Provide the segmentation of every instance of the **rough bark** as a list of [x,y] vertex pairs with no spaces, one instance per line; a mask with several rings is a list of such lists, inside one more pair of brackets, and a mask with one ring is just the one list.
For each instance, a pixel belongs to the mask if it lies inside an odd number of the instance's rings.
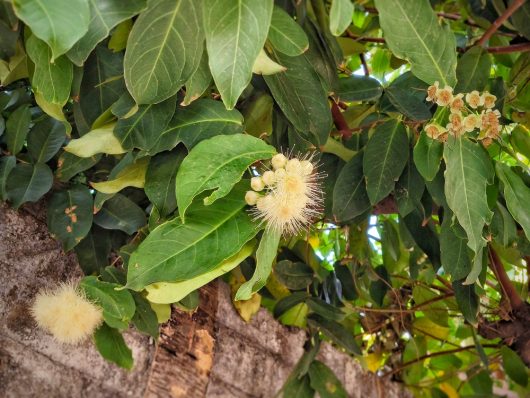
[[[36,327],[28,312],[28,308],[36,292],[43,286],[52,286],[60,281],[81,277],[81,272],[72,254],[64,254],[57,242],[50,238],[43,220],[42,210],[35,206],[16,212],[0,204],[0,270],[3,282],[0,289],[0,397],[35,397],[39,396],[60,397],[208,397],[271,397],[277,392],[302,354],[306,335],[303,330],[287,328],[276,322],[266,310],[261,309],[248,325],[238,316],[231,303],[227,284],[216,282],[202,289],[200,308],[192,314],[174,308],[170,321],[161,327],[161,336],[156,347],[150,339],[132,330],[126,333],[126,341],[133,351],[135,366],[132,372],[124,371],[102,359],[89,341],[74,347],[62,346]],[[318,358],[333,369],[351,397],[404,397],[409,395],[400,384],[381,379],[363,370],[354,359],[324,343]]]

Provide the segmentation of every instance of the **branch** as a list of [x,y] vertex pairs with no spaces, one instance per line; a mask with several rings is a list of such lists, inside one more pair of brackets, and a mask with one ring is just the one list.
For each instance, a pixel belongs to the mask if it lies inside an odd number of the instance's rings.
[[517,310],[523,307],[524,303],[520,297],[514,286],[511,281],[507,275],[505,270],[499,257],[491,245],[488,248],[489,260],[490,258],[489,264],[502,288],[503,294],[509,301],[511,305],[512,309]]
[[504,12],[504,13],[497,18],[478,41],[477,44],[483,46],[490,38],[501,26],[512,14],[526,2],[526,0],[514,0],[509,6]]
[[360,53],[359,56],[364,72],[365,76],[369,76],[370,75],[368,65],[367,65],[364,53]]
[[487,52],[490,53],[499,54],[517,52],[523,52],[530,51],[530,43],[528,42],[526,43],[521,43],[505,46],[491,47],[487,48]]

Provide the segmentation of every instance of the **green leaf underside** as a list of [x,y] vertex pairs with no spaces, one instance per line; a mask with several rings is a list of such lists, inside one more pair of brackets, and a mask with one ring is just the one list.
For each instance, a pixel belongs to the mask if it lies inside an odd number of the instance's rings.
[[276,229],[266,228],[262,237],[256,253],[256,268],[250,280],[249,280],[240,286],[235,296],[235,300],[249,300],[252,296],[255,293],[265,286],[268,278],[272,271],[272,265],[277,253],[282,231]]
[[339,84],[337,90],[337,94],[342,101],[375,101],[382,95],[383,89],[380,83],[375,79],[370,77],[353,75],[351,76],[338,79]]
[[458,83],[455,88],[455,93],[467,93],[476,90],[480,91],[484,90],[489,78],[491,66],[491,57],[482,47],[473,47],[463,55],[458,61],[456,72],[458,80]]
[[429,138],[423,130],[414,148],[413,156],[416,167],[420,174],[428,181],[432,181],[438,172],[443,154],[443,144],[436,140]]
[[363,168],[366,179],[366,188],[371,204],[375,204],[387,196],[393,189],[407,162],[409,151],[407,134],[404,125],[394,119],[378,126],[367,144],[365,153],[363,159]]
[[468,239],[468,246],[477,254],[485,245],[485,240],[482,235],[483,227],[489,223],[493,215],[488,206],[486,191],[486,187],[493,177],[494,171],[489,157],[480,144],[474,143],[466,138],[458,138],[446,144],[444,150],[444,158],[447,168],[445,172],[445,192],[448,204],[455,215],[459,223],[466,232]]
[[206,37],[206,45],[211,73],[227,109],[233,109],[240,95],[250,82],[255,61],[266,40],[271,20],[274,0],[262,0],[258,2],[251,0],[206,0],[203,7],[204,15],[204,26]]
[[260,228],[258,224],[252,220],[245,210],[244,195],[249,181],[245,181],[233,189],[231,193],[210,206],[205,206],[201,203],[195,203],[189,209],[185,225],[177,218],[167,222],[154,229],[146,239],[131,256],[129,263],[127,288],[135,290],[141,290],[147,285],[157,282],[172,282],[186,280],[205,273],[209,271],[239,251],[244,244],[254,237]]
[[281,8],[277,6],[274,6],[268,38],[274,48],[280,52],[290,56],[296,56],[301,54],[307,50],[309,46],[308,39],[305,33],[295,20]]
[[411,1],[391,0],[376,0],[375,4],[379,14],[379,18],[387,44],[392,51],[397,57],[408,60],[411,64],[412,73],[419,78],[429,84],[439,81],[442,86],[447,85],[454,86],[456,82],[456,70],[457,58],[455,37],[448,26],[441,27],[428,0]]
[[124,62],[124,75],[127,88],[138,104],[148,104],[160,102],[172,96],[179,90],[198,67],[202,55],[204,36],[202,28],[202,17],[201,3],[193,0],[149,0],[147,10],[143,11],[135,23],[129,37]]
[[352,22],[352,17],[354,10],[354,6],[351,0],[333,0],[330,11],[330,29],[331,33],[335,36],[340,36],[348,27]]
[[204,199],[204,204],[209,205],[228,194],[232,188],[241,178],[246,169],[253,163],[259,160],[270,158],[275,154],[276,150],[261,140],[252,136],[241,134],[229,136],[217,136],[199,143],[183,161],[179,169],[176,180],[176,196],[181,218],[185,221],[185,213],[195,197],[205,191],[214,190],[209,196]]

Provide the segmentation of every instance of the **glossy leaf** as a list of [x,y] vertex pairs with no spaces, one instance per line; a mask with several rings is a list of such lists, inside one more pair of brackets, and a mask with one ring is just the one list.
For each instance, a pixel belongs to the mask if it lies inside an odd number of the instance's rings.
[[366,179],[366,188],[371,204],[375,204],[387,196],[393,189],[406,164],[409,155],[408,140],[407,134],[404,125],[397,121],[391,120],[377,127],[373,135],[368,142],[363,159],[363,169]]
[[100,159],[102,155],[94,155],[90,157],[86,158],[79,157],[67,152],[63,152],[59,158],[57,167],[55,175],[61,182],[65,182],[69,180],[76,175],[90,168],[96,164]]
[[425,180],[430,181],[434,179],[438,172],[443,154],[443,144],[436,140],[429,138],[423,130],[414,148],[413,156],[416,167],[419,172]]
[[13,168],[7,179],[6,189],[7,197],[16,209],[26,202],[35,202],[48,192],[52,186],[53,180],[53,175],[49,167],[45,164],[40,163],[33,165],[21,163]]
[[199,98],[210,86],[212,82],[212,78],[208,63],[208,56],[206,51],[204,51],[200,62],[198,67],[186,82],[185,84],[186,88],[186,92],[185,97],[181,104],[182,106],[186,106]]
[[98,328],[94,334],[94,339],[95,345],[102,357],[116,364],[121,367],[129,370],[133,368],[134,361],[133,359],[132,352],[127,346],[120,332],[104,324]]
[[513,351],[509,348],[504,345],[501,349],[502,360],[504,369],[508,376],[514,381],[518,384],[526,387],[528,384],[528,375],[527,368],[519,356]]
[[23,148],[31,123],[31,114],[28,105],[22,105],[15,110],[8,118],[6,124],[6,135],[5,139],[7,144],[8,149],[12,155],[16,155]]
[[86,158],[92,157],[94,155],[99,153],[114,154],[121,154],[127,152],[121,145],[119,141],[115,136],[113,132],[114,124],[110,124],[99,128],[92,130],[80,138],[71,140],[64,149],[66,151],[79,157]]
[[375,4],[379,14],[379,18],[387,44],[392,51],[397,57],[408,60],[411,65],[411,70],[414,75],[429,84],[439,81],[442,86],[447,85],[454,86],[456,82],[456,69],[457,59],[455,38],[449,26],[441,26],[428,0],[413,1],[387,0],[376,0]]
[[202,28],[202,2],[191,0],[149,0],[147,9],[137,19],[129,36],[124,62],[124,76],[127,88],[138,104],[151,104],[160,102],[174,95],[179,90],[198,67],[203,49],[204,34]]
[[477,316],[479,305],[479,299],[476,293],[474,284],[463,284],[464,280],[455,280],[452,284],[453,289],[458,306],[464,317],[471,325],[477,325]]
[[154,229],[131,256],[129,263],[127,282],[127,289],[140,290],[151,283],[166,281],[183,281],[208,272],[241,250],[244,244],[254,237],[258,231],[259,227],[244,210],[245,204],[243,197],[247,187],[240,185],[233,190],[231,194],[217,201],[212,206],[205,206],[201,203],[197,203],[189,208],[185,225],[177,218],[167,222]]
[[204,28],[206,35],[206,45],[211,73],[227,109],[233,109],[240,95],[249,83],[252,76],[252,69],[260,51],[265,43],[271,20],[273,8],[273,0],[264,0],[257,2],[250,0],[205,0],[204,5]]
[[460,93],[467,93],[475,90],[482,91],[488,82],[491,66],[491,56],[479,46],[474,46],[465,53],[458,61],[456,72],[458,80],[458,83],[455,88],[455,92]]
[[43,2],[39,0],[15,0],[13,3],[16,15],[30,27],[33,34],[48,44],[52,51],[52,61],[68,51],[77,41],[83,37],[88,30],[90,16],[90,12],[88,2],[83,0],[47,0]]
[[68,190],[58,191],[55,192],[48,203],[47,210],[47,224],[49,230],[53,236],[62,242],[64,251],[68,251],[75,247],[90,231],[92,224],[93,199],[88,188],[81,185],[77,185]]
[[116,194],[105,202],[103,206],[94,217],[94,222],[101,227],[108,229],[117,229],[129,234],[133,234],[141,227],[147,223],[144,211],[136,204],[124,195]]
[[114,178],[107,181],[95,183],[91,183],[91,186],[98,191],[107,194],[113,194],[127,187],[143,188],[145,183],[145,178],[148,165],[150,161],[150,157],[143,157],[122,169]]
[[241,179],[244,172],[251,164],[259,160],[271,158],[275,153],[275,149],[259,139],[248,135],[238,134],[229,136],[217,136],[199,143],[183,161],[179,169],[176,180],[176,194],[179,213],[183,220],[186,211],[196,196],[205,191],[214,190],[211,194],[204,199],[204,205],[210,205],[218,199],[227,195],[235,184]]
[[416,208],[421,206],[421,199],[425,188],[425,184],[422,178],[414,164],[411,157],[406,166],[395,187],[395,196],[400,215],[404,217]]
[[318,328],[335,343],[350,353],[357,355],[361,355],[361,352],[355,340],[353,333],[349,331],[339,323],[326,319],[321,316],[313,313],[308,320],[308,323],[313,326]]
[[48,117],[35,124],[30,133],[27,142],[28,151],[35,162],[40,163],[38,162],[46,163],[59,151],[66,138],[66,130],[64,124],[54,119]]
[[7,179],[10,173],[16,165],[16,156],[4,156],[0,158],[0,200],[7,200],[7,194],[6,189]]
[[472,266],[469,254],[468,252],[467,239],[465,239],[465,232],[457,222],[452,223],[450,216],[445,217],[441,227],[440,241],[441,257],[442,266],[447,273],[450,274],[453,280],[459,280],[465,278],[471,271]]
[[263,49],[262,49],[256,59],[252,69],[253,73],[261,75],[270,75],[286,71],[286,68],[272,60]]
[[302,262],[294,262],[287,260],[282,260],[275,265],[274,270],[275,275],[279,281],[289,289],[294,290],[298,290],[305,289],[313,281],[313,271],[311,267]]
[[158,330],[158,322],[157,315],[150,305],[148,301],[139,293],[133,292],[132,296],[134,300],[135,304],[135,312],[133,317],[132,322],[137,329],[145,334],[149,335],[155,339],[157,339],[159,335]]
[[296,56],[305,52],[309,46],[308,39],[304,31],[292,17],[280,7],[275,6],[272,15],[271,23],[268,35],[268,39],[276,50],[290,56]]
[[67,53],[68,58],[78,66],[82,66],[97,44],[107,37],[112,29],[121,22],[134,16],[144,9],[146,5],[146,0],[89,0],[90,12],[91,16],[87,32]]
[[352,76],[340,78],[338,81],[338,85],[337,94],[340,99],[344,101],[375,101],[382,95],[383,89],[380,83],[374,78],[364,76],[350,75]]
[[111,237],[108,232],[108,231],[93,224],[91,231],[79,242],[75,248],[77,259],[85,275],[90,275],[96,273],[100,273],[108,264],[108,258],[111,248]]
[[351,0],[333,0],[330,11],[330,31],[334,36],[338,36],[342,35],[352,22],[352,18],[354,10],[354,6]]

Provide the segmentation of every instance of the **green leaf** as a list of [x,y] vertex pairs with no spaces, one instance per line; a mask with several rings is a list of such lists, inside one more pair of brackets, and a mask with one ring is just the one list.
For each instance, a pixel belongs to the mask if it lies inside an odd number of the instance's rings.
[[468,251],[467,240],[465,237],[465,232],[461,226],[455,221],[452,225],[451,217],[446,213],[441,227],[440,240],[441,260],[444,270],[455,280],[463,279],[471,272],[472,266]]
[[96,129],[92,130],[78,139],[72,139],[64,149],[64,150],[79,157],[88,158],[98,153],[115,154],[121,154],[127,152],[121,145],[119,141],[113,133],[114,123]]
[[275,229],[266,228],[262,237],[256,253],[256,268],[250,280],[249,280],[240,286],[235,296],[235,301],[244,300],[249,300],[252,296],[255,293],[265,286],[268,278],[272,270],[272,265],[277,253],[281,234],[281,232]]
[[166,129],[175,111],[176,103],[176,95],[158,104],[141,105],[136,113],[129,117],[119,119],[114,129],[114,134],[120,142],[122,147],[127,150],[138,148],[148,151],[156,143],[160,136]]
[[16,165],[16,156],[4,156],[0,158],[0,200],[4,201],[7,200],[7,196],[6,187],[8,177],[10,173]]
[[117,229],[123,231],[129,235],[134,233],[141,227],[147,223],[146,217],[144,211],[136,204],[124,195],[117,194],[106,201],[101,209],[94,217],[94,222],[101,227],[108,229]]
[[341,383],[332,370],[323,363],[317,360],[316,360],[311,363],[309,370],[310,386],[318,393],[321,398],[347,398],[348,396]]
[[66,137],[66,130],[64,124],[56,120],[49,117],[46,118],[36,123],[29,135],[27,142],[27,149],[33,159],[36,163],[43,163],[47,162],[56,154],[63,144]]
[[264,0],[257,2],[250,0],[205,0],[204,5],[204,28],[206,36],[206,45],[211,73],[224,103],[227,109],[233,109],[240,95],[250,82],[252,75],[252,69],[260,51],[264,46],[271,20],[274,0]]
[[103,193],[110,194],[116,193],[127,187],[143,188],[145,183],[146,173],[150,161],[150,157],[143,157],[122,169],[115,177],[107,181],[96,183],[91,183],[91,186],[98,191]]
[[97,44],[107,37],[112,29],[121,22],[130,18],[142,11],[146,4],[146,0],[89,0],[91,18],[88,27],[88,32],[68,51],[67,55],[77,66],[82,66]]
[[352,22],[352,18],[354,10],[354,6],[351,0],[333,0],[331,7],[329,16],[330,20],[330,29],[331,33],[335,36],[341,36],[344,32],[349,26]]
[[[521,153],[530,160],[530,130],[524,126],[519,124],[513,129],[510,135],[510,142],[515,151]],[[529,69],[530,71],[530,64]]]
[[425,187],[425,182],[412,161],[411,157],[405,169],[396,184],[395,191],[395,197],[400,215],[404,217],[416,208],[421,206],[421,200]]
[[147,10],[142,13],[135,23],[128,39],[124,63],[124,75],[127,88],[138,104],[148,104],[160,102],[174,95],[183,85],[198,67],[202,55],[204,35],[202,28],[202,20],[201,2],[190,0],[149,0]]
[[7,179],[6,189],[7,197],[12,203],[14,208],[19,208],[24,202],[35,202],[48,192],[52,186],[53,180],[53,175],[49,167],[45,164],[40,163],[33,165],[21,163],[13,168]]
[[286,68],[272,60],[263,49],[262,49],[256,59],[252,69],[252,73],[263,75],[270,75],[286,71]]
[[73,64],[64,56],[58,57],[52,63],[52,51],[44,41],[40,40],[33,34],[26,40],[26,50],[28,55],[33,62],[35,67],[31,82],[34,90],[40,93],[47,102],[60,105],[61,107],[69,100],[73,77]]
[[418,100],[416,93],[409,88],[403,88],[396,85],[391,85],[384,91],[388,99],[396,108],[400,112],[410,119],[418,121],[425,121],[430,120],[432,116],[428,106],[425,103],[424,98]]
[[302,262],[294,262],[287,260],[282,260],[277,263],[274,268],[274,272],[278,280],[289,289],[294,290],[299,290],[306,289],[308,285],[312,282],[314,273],[311,267]]
[[315,392],[310,385],[310,381],[309,376],[305,375],[305,376],[301,378],[295,377],[289,378],[282,388],[282,393],[281,397],[286,398],[313,398],[315,393]]
[[508,211],[501,203],[497,202],[494,209],[494,213],[490,227],[492,233],[495,240],[501,244],[502,246],[507,247],[517,240],[517,229],[516,224],[512,216]]
[[47,222],[48,228],[52,235],[61,241],[65,251],[69,251],[79,243],[88,233],[92,225],[93,213],[93,200],[89,189],[81,185],[77,185],[68,190],[56,191],[48,202],[47,211]]
[[371,77],[352,75],[351,76],[340,78],[338,81],[337,94],[340,99],[344,101],[375,101],[382,95],[383,89],[379,81]]
[[452,284],[453,289],[458,306],[464,317],[471,325],[477,325],[477,318],[479,303],[479,298],[475,292],[475,288],[474,284],[463,284],[464,280],[455,280]]
[[110,327],[103,323],[94,333],[94,340],[96,347],[103,358],[116,364],[121,367],[129,370],[133,368],[134,361],[133,359],[132,352],[127,346],[121,334],[117,329]]
[[137,329],[142,332],[151,336],[156,340],[159,335],[157,314],[155,312],[151,307],[148,301],[139,293],[133,292],[132,296],[134,300],[136,307],[132,322]]
[[175,183],[177,172],[180,165],[186,154],[181,150],[175,150],[170,152],[162,152],[153,157],[149,163],[145,177],[145,183],[144,190],[149,199],[157,209],[161,217],[166,217],[174,211],[177,206],[176,202]]
[[78,244],[75,248],[78,261],[85,275],[98,274],[108,265],[108,258],[111,248],[111,237],[108,231],[95,225],[93,225],[91,230]]
[[108,42],[108,48],[114,52],[119,52],[123,51],[126,47],[128,37],[132,28],[133,23],[132,19],[127,19],[117,25],[113,31]]
[[203,51],[202,57],[198,67],[195,71],[185,83],[186,88],[186,92],[185,97],[181,103],[182,106],[186,106],[199,98],[210,86],[212,82],[212,78],[209,67],[208,62],[208,56],[206,51]]
[[241,134],[226,136],[217,136],[201,142],[196,146],[183,161],[177,174],[176,183],[176,195],[180,215],[183,221],[186,210],[196,196],[205,191],[214,190],[210,195],[204,198],[204,205],[210,205],[230,192],[232,188],[241,178],[246,169],[253,163],[259,160],[271,158],[275,153],[275,149],[259,139],[252,136]]
[[80,281],[79,285],[83,290],[89,299],[93,300],[102,307],[104,320],[110,327],[115,321],[128,323],[134,315],[135,311],[135,302],[130,292],[126,290],[116,290],[120,285],[116,283],[105,282],[101,281],[95,276],[86,276]]
[[308,134],[308,140],[318,146],[325,143],[330,131],[332,120],[326,93],[322,86],[319,76],[305,55],[292,57],[273,51],[273,58],[279,63],[287,68],[285,72],[264,77],[266,83],[270,90],[277,104],[288,119],[298,131]]
[[504,370],[509,377],[518,384],[526,387],[528,384],[528,375],[527,368],[517,353],[516,353],[506,346],[501,346],[501,352]]
[[491,63],[491,57],[481,46],[474,46],[465,53],[458,61],[456,72],[458,83],[455,88],[455,93],[467,93],[474,90],[483,91],[486,86],[490,75]]
[[305,52],[309,46],[308,39],[304,31],[292,17],[280,7],[274,5],[270,28],[268,34],[268,39],[276,50],[290,56],[296,56]]
[[495,165],[497,175],[502,182],[503,192],[508,209],[513,217],[522,227],[528,239],[530,239],[530,215],[528,211],[528,205],[530,202],[530,189],[517,174],[512,171],[510,167],[497,161]]
[[224,261],[240,251],[244,244],[254,237],[258,231],[259,227],[244,209],[245,205],[244,196],[248,182],[246,181],[233,189],[230,194],[210,206],[205,206],[201,203],[196,203],[189,208],[185,225],[177,218],[167,222],[154,229],[131,256],[128,269],[127,288],[139,290],[150,284],[157,282],[173,282],[187,280],[210,271]]
[[159,282],[146,286],[147,298],[150,302],[157,303],[165,303],[169,304],[177,302],[181,300],[189,294],[210,282],[220,276],[229,272],[237,266],[246,258],[252,254],[256,242],[251,241],[245,244],[240,251],[211,270],[190,279],[184,280],[180,282]]
[[58,161],[56,170],[54,175],[62,182],[66,182],[76,175],[90,168],[96,164],[100,159],[102,155],[94,155],[91,157],[85,158],[79,157],[67,152],[63,152],[60,156]]
[[375,204],[387,196],[393,189],[407,162],[409,154],[408,141],[407,133],[403,124],[395,120],[391,120],[378,126],[367,144],[363,160],[363,169],[366,179],[366,188],[371,204]]
[[365,181],[363,171],[363,152],[359,152],[350,160],[346,163],[339,173],[333,191],[333,214],[335,219],[340,222],[344,222],[350,220],[359,215],[367,211],[371,206],[367,195]]
[[158,137],[156,141],[151,147],[149,153],[154,154],[166,150],[172,150],[178,143],[182,142],[189,150],[201,141],[219,135],[229,135],[243,132],[243,116],[236,110],[227,110],[221,102],[207,99],[200,99],[188,106],[184,107],[178,107],[173,117],[165,129]]
[[371,297],[376,304],[380,307],[382,307],[386,294],[391,288],[391,282],[386,267],[383,265],[379,265],[374,269],[375,273],[375,280],[370,283],[369,292]]
[[411,1],[389,0],[376,0],[375,4],[379,14],[379,20],[388,46],[395,55],[410,62],[412,74],[429,84],[439,81],[442,86],[446,85],[454,86],[456,82],[456,69],[457,59],[455,38],[449,26],[440,26],[436,16],[428,0]]
[[328,320],[317,314],[311,314],[308,320],[309,324],[317,328],[335,343],[342,347],[349,353],[357,355],[361,355],[361,352],[355,340],[353,333],[349,331],[343,326],[341,324],[334,321]]
[[482,235],[484,225],[489,223],[493,215],[488,206],[486,190],[488,183],[493,180],[494,172],[489,155],[480,144],[472,142],[463,136],[446,143],[443,156],[446,164],[445,179],[445,191],[447,202],[462,227],[466,232],[468,239],[468,246],[477,254],[484,246],[486,242]]
[[48,44],[52,51],[51,61],[53,62],[61,55],[67,52],[77,41],[83,37],[88,30],[90,16],[90,12],[88,2],[83,0],[47,0],[44,2],[40,0],[14,0],[13,4],[16,15],[27,25],[30,27],[34,35]]
[[25,104],[17,108],[8,118],[6,124],[6,135],[5,139],[7,144],[8,149],[13,156],[20,152],[24,145],[31,123],[31,113],[29,109],[29,105]]
[[295,292],[277,301],[273,309],[273,314],[275,318],[279,318],[289,310],[301,303],[302,303],[307,307],[304,301],[308,298],[308,294],[305,290],[300,292]]
[[413,156],[416,167],[420,174],[428,181],[432,181],[438,172],[443,154],[443,144],[437,140],[432,139],[426,135],[425,131],[422,131],[418,140],[414,148]]
[[311,297],[306,300],[306,303],[311,311],[321,316],[326,319],[337,322],[341,321],[345,318],[346,314],[339,308],[338,308],[333,305],[329,304],[322,300],[315,297]]

